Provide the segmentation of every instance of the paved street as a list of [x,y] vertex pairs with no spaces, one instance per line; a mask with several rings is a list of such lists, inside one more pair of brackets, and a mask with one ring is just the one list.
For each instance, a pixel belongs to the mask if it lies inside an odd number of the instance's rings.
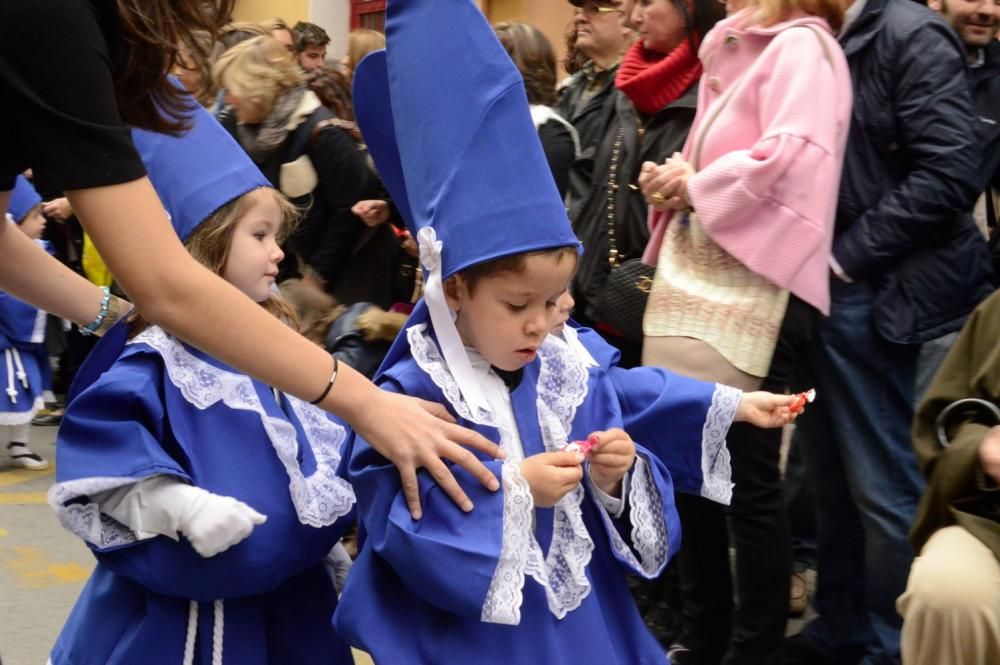
[[[54,478],[54,467],[40,473],[12,468],[4,452],[0,451],[0,655],[3,665],[45,665],[50,649],[92,568],[94,559],[82,541],[62,529],[46,501],[46,492]],[[32,444],[33,449],[51,461],[55,459],[54,439],[57,431],[55,427],[32,427]],[[371,660],[361,654],[355,654],[358,665],[370,664]]]

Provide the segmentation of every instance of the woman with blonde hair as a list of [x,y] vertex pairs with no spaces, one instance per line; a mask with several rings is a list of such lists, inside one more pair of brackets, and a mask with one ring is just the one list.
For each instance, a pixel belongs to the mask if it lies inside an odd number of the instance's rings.
[[[697,114],[683,152],[663,164],[643,163],[639,184],[651,207],[652,238],[643,258],[656,268],[644,320],[643,364],[663,366],[687,375],[749,389],[788,390],[794,383],[797,360],[806,354],[819,316],[829,312],[829,259],[844,151],[850,122],[852,95],[846,60],[834,36],[845,16],[841,0],[758,0],[723,20],[706,36],[699,53],[703,68]],[[678,502],[686,539],[681,555],[685,608],[685,628],[671,655],[675,663],[766,663],[776,658],[784,635],[789,595],[790,545],[778,463],[781,433],[740,424],[729,431],[734,487],[728,517],[736,555],[736,580],[730,580],[727,515],[722,507],[693,497]],[[639,1],[632,17],[642,33],[652,1]],[[733,608],[733,587],[739,588],[737,608]]]
[[353,72],[359,62],[369,53],[385,48],[386,43],[384,34],[375,30],[367,29],[357,29],[350,32],[348,36],[347,47],[345,54],[341,60],[341,64],[349,78],[353,77]]
[[[400,244],[389,227],[383,225],[370,229],[350,210],[357,201],[375,199],[379,182],[351,134],[306,84],[306,77],[291,55],[272,37],[257,37],[233,47],[218,60],[215,70],[217,81],[226,89],[227,101],[233,105],[238,120],[237,139],[273,184],[296,203],[308,207],[303,220],[287,245],[299,260],[298,272],[316,280],[343,305],[366,300],[387,309],[395,301],[392,280],[368,278],[376,265],[392,265]],[[282,277],[292,276],[296,272],[294,264],[284,270]]]

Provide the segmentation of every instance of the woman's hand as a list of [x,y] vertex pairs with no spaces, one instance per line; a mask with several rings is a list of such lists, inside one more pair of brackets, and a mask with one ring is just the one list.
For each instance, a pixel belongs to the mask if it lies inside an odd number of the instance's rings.
[[775,428],[793,422],[799,413],[793,413],[790,407],[797,399],[797,395],[785,395],[762,391],[744,393],[738,405],[734,420],[736,422],[746,422],[761,428]]
[[554,506],[560,499],[577,486],[582,478],[582,463],[585,458],[583,454],[576,452],[558,451],[532,455],[520,463],[521,472],[531,489],[534,503],[536,507],[548,508]]
[[416,471],[421,467],[426,469],[442,489],[466,512],[471,511],[473,504],[454,477],[442,458],[450,460],[470,473],[492,492],[499,488],[498,479],[467,447],[500,459],[506,456],[499,447],[478,433],[458,425],[442,405],[411,397],[374,389],[363,414],[354,422],[354,428],[373,448],[397,467],[408,506],[414,519],[422,517]]
[[352,213],[359,217],[367,227],[376,227],[388,221],[390,217],[390,209],[388,203],[383,200],[362,200],[354,204],[351,209]]
[[650,162],[643,162],[638,183],[643,194],[650,206],[657,210],[686,210],[691,208],[687,195],[687,178],[694,173],[694,169],[678,152],[661,165]]
[[590,463],[590,475],[595,484],[606,494],[620,499],[622,479],[632,466],[636,455],[635,445],[627,433],[620,429],[612,429],[604,432],[596,432],[590,435],[598,441],[591,450]]

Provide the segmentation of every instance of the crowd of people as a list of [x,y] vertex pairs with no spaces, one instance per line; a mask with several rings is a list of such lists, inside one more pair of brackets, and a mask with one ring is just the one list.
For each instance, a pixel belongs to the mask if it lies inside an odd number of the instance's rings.
[[[673,663],[677,665],[936,665],[1000,663],[1000,358],[997,354],[1000,242],[994,188],[1000,186],[1000,5],[978,0],[575,0],[564,62],[540,29],[514,20],[490,25],[472,0],[388,0],[386,31],[351,31],[339,62],[328,60],[329,35],[313,22],[228,22],[233,0],[120,0],[116,3],[14,0],[0,8],[0,118],[7,129],[0,165],[0,352],[0,420],[11,465],[41,471],[51,463],[30,446],[31,424],[58,424],[56,479],[48,498],[62,525],[90,546],[98,563],[50,654],[53,665],[120,662],[352,663],[351,646],[384,663]],[[40,26],[65,57],[56,68],[22,48]],[[787,620],[814,609],[802,630],[787,638]],[[807,595],[804,570],[815,569],[815,592]]]

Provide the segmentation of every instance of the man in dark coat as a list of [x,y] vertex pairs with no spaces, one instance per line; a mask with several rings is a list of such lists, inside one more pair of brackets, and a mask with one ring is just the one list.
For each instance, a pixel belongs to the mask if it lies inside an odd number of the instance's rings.
[[850,67],[854,91],[854,110],[844,166],[831,264],[832,315],[821,325],[818,342],[806,365],[820,398],[802,421],[807,467],[813,476],[818,507],[816,619],[786,645],[783,662],[813,665],[836,663],[890,664],[900,662],[900,619],[894,603],[903,591],[913,556],[907,538],[923,485],[910,441],[916,365],[920,344],[958,329],[971,310],[990,292],[988,248],[969,213],[981,188],[980,155],[964,48],[946,22],[925,7],[909,0],[854,0],[840,37]]

